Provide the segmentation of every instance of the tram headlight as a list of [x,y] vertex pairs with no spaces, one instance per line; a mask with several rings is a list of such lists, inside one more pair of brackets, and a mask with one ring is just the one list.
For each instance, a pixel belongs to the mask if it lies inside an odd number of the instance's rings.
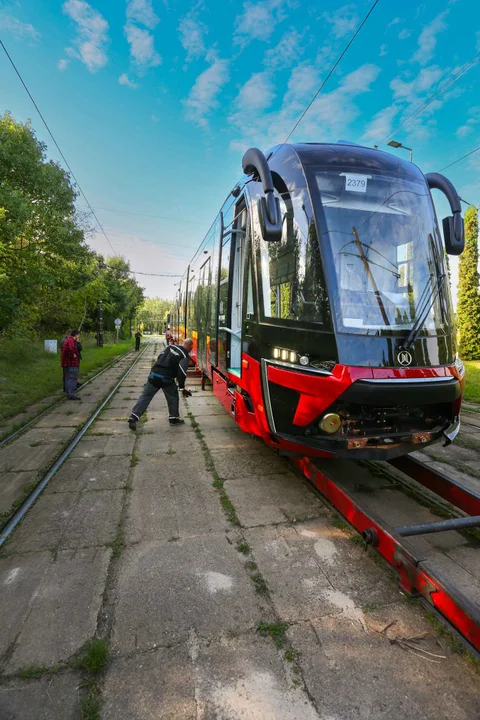
[[306,355],[302,355],[299,359],[300,364],[303,366],[307,366],[309,363],[309,357]]
[[319,422],[319,426],[320,430],[329,434],[333,434],[339,430],[341,426],[341,420],[340,416],[336,413],[328,413],[322,417]]
[[281,350],[278,348],[273,348],[273,355],[274,359],[278,359],[280,358]]
[[288,350],[282,350],[281,353],[281,358],[283,361],[287,361],[288,359],[288,354],[289,356]]
[[289,361],[293,363],[296,362],[297,356],[297,355],[294,351],[290,351],[289,356]]

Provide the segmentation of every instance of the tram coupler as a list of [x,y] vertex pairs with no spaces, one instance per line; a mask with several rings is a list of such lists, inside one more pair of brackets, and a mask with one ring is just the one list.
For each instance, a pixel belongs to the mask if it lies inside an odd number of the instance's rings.
[[452,530],[457,530],[474,527],[480,527],[480,516],[472,516],[468,517],[464,517],[413,525],[401,526],[394,529],[399,536],[404,537],[420,535],[440,532]]

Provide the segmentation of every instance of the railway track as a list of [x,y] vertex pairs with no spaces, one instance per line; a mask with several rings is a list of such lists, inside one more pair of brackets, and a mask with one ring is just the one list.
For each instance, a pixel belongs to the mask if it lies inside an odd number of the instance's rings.
[[[45,409],[31,418],[26,422],[12,432],[0,439],[0,449],[1,449],[15,439],[21,435],[40,421],[44,417],[58,407],[65,401],[65,397],[61,397]],[[116,358],[91,377],[81,384],[79,391],[83,390],[87,386],[110,369],[119,363],[134,351],[130,350]]]
[[[437,551],[430,553],[426,550],[425,536],[435,533],[456,533],[480,526],[480,493],[463,485],[446,474],[441,473],[416,458],[404,456],[387,463],[349,463],[315,462],[306,458],[292,459],[293,463],[314,490],[345,518],[349,525],[360,533],[367,547],[372,546],[399,576],[401,587],[410,596],[419,597],[428,609],[436,612],[437,616],[455,633],[467,642],[470,651],[480,658],[480,611],[479,594],[452,577],[452,567],[442,568]],[[438,520],[428,517],[426,521],[406,524],[394,525],[391,520],[397,515],[394,507],[382,507],[375,495],[376,490],[385,490],[390,479],[390,488],[401,486],[411,500],[429,508],[441,508],[442,519]],[[472,536],[470,542],[471,560],[478,549],[478,540]],[[362,471],[362,483],[355,482]],[[427,508],[425,515],[431,515]]]
[[[135,358],[131,365],[115,384],[113,388],[105,395],[82,426],[70,441],[59,457],[51,464],[38,481],[34,488],[22,501],[18,507],[0,529],[0,548],[2,547],[47,486],[51,479],[71,454],[91,426],[96,420],[102,411],[114,396],[136,365],[140,359],[144,358],[154,344],[154,352],[158,344],[148,343],[145,347]],[[17,435],[27,430],[42,417],[63,401],[63,399],[54,405],[21,428],[15,435],[11,436],[10,440],[14,439]],[[82,387],[97,378],[115,363],[111,364],[98,373],[88,381]],[[6,439],[3,444],[7,443]],[[129,353],[126,353],[123,358]]]

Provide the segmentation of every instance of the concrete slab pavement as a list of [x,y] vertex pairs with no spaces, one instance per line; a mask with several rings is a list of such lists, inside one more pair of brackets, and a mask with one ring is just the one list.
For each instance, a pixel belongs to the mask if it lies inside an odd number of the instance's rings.
[[30,680],[21,682],[11,681],[0,686],[0,720],[77,720],[80,712],[80,699],[78,689],[80,679],[78,674],[67,672],[53,677],[48,676],[38,680]]
[[113,642],[114,651],[122,653],[152,649],[157,646],[185,642],[192,627],[202,636],[216,636],[220,633],[239,632],[256,626],[261,612],[254,588],[244,569],[238,553],[227,540],[225,534],[217,535],[212,534],[165,543],[145,542],[128,548],[121,558],[117,584],[116,615]]
[[[0,614],[10,619],[7,627],[0,626],[0,650],[4,674],[0,689],[12,688],[11,703],[18,702],[20,686],[25,689],[25,708],[31,708],[30,687],[37,689],[41,711],[45,679],[34,681],[4,675],[38,663],[50,666],[70,660],[86,640],[97,635],[109,644],[112,658],[105,674],[97,676],[103,695],[102,719],[108,720],[284,720],[401,720],[412,711],[419,718],[473,719],[478,710],[479,680],[462,658],[437,644],[433,630],[415,604],[405,602],[397,584],[333,522],[329,510],[286,463],[256,440],[240,433],[232,419],[207,392],[182,405],[182,415],[191,410],[200,428],[167,426],[164,396],[158,394],[135,434],[115,418],[117,409],[100,419],[95,432],[86,436],[8,544],[9,556],[0,557]],[[79,691],[65,679],[70,674],[63,671],[52,676],[63,694],[63,706],[45,717],[70,719],[70,703],[77,703]],[[396,641],[420,635],[421,650],[445,656],[445,660],[407,649]],[[137,397],[145,378],[146,366],[128,376],[133,390],[123,395]],[[257,631],[260,620],[268,637],[261,637]],[[221,506],[230,514],[239,524],[230,523]]]

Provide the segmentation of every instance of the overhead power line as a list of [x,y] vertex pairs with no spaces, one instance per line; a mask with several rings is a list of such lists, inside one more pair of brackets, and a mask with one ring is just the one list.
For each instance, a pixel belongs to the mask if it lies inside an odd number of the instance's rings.
[[130,270],[129,272],[136,275],[150,276],[159,277],[169,277],[173,278],[182,277],[182,275],[180,274],[164,274],[148,273],[137,271]]
[[442,94],[447,90],[473,67],[480,56],[480,52],[479,52],[474,56],[455,73],[448,79],[431,95],[422,103],[409,115],[391,132],[381,141],[377,145],[381,145],[391,138],[403,125],[420,114]]
[[157,219],[178,223],[195,224],[199,224],[195,221],[186,220],[179,218],[172,218],[168,217],[129,211],[94,206],[96,210],[108,211],[109,212],[126,214]]
[[454,165],[464,159],[480,150],[480,146],[479,146],[473,150],[450,163],[446,166],[442,168],[441,168],[439,172],[441,172]]
[[316,92],[294,125],[292,129],[286,138],[283,144],[286,144],[307,113],[326,84],[338,66],[352,44],[380,0],[375,0],[367,13],[353,35],[332,67]]
[[38,106],[20,73],[12,58],[8,52],[2,40],[0,40],[0,44],[25,90],[33,104],[45,127],[72,177],[99,227],[115,255],[117,254],[111,242],[99,221],[91,205],[67,160],[53,134],[43,115]]

